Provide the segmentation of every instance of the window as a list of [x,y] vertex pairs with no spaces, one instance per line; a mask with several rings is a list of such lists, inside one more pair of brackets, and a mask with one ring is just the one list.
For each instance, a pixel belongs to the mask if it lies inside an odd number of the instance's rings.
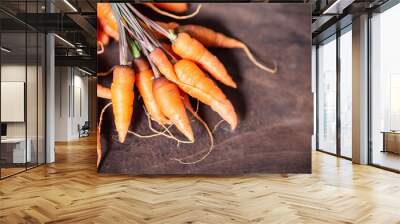
[[[23,22],[17,20],[8,14],[0,12],[0,17],[4,20],[11,21],[6,23],[0,23],[0,96],[0,104],[2,135],[0,147],[0,179],[4,178],[37,166],[45,162],[45,56],[45,34],[29,26]],[[45,1],[9,1],[1,0],[0,7],[7,7],[11,9],[18,9],[18,15],[23,17],[29,13],[39,13]]]
[[317,149],[326,152],[347,158],[352,158],[352,26],[350,24],[338,32],[339,36],[335,35],[332,36],[318,45],[317,54],[317,83],[318,87],[317,92],[317,126],[318,130]]
[[345,157],[352,158],[352,37],[351,26],[349,26],[343,30],[340,39],[340,145],[340,154]]
[[318,125],[318,143],[317,148],[320,150],[332,153],[336,153],[336,108],[336,79],[337,75],[336,70],[336,36],[333,36],[323,43],[319,45],[317,52],[318,56],[317,62],[318,64]]
[[372,143],[371,154],[371,162],[376,165],[382,166],[393,169],[400,170],[400,76],[400,65],[399,61],[400,43],[400,31],[398,28],[398,21],[400,21],[400,5],[397,5],[381,13],[373,15],[371,19],[371,96],[370,100],[371,108],[370,114],[371,124],[370,129]]

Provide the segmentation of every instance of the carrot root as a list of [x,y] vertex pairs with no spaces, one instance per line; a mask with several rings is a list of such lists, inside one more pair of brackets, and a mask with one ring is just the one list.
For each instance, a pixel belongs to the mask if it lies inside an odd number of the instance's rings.
[[166,11],[160,9],[152,4],[145,4],[154,11],[160,14],[174,19],[181,20],[187,19],[191,18],[195,16],[199,13],[202,6],[203,5],[199,4],[194,12],[188,15],[181,16],[170,13]]
[[218,122],[217,123],[212,130],[212,132],[215,132],[218,127],[219,125],[220,127],[220,123],[221,124],[226,120],[221,119],[223,120],[221,120]]
[[187,25],[180,25],[176,23],[159,23],[166,29],[176,29],[180,32],[186,32],[192,37],[196,39],[205,46],[210,47],[233,48],[239,48],[243,50],[251,62],[255,65],[261,69],[271,73],[276,73],[277,70],[276,63],[274,68],[270,68],[257,61],[246,44],[243,42],[234,38],[226,36],[223,33],[217,32],[209,28],[198,25],[189,24]]
[[112,96],[111,95],[111,89],[108,88],[101,85],[102,84],[97,84],[97,97],[111,100]]
[[[184,162],[185,158],[180,158],[182,159],[176,158],[172,158],[170,159],[179,162],[180,164],[187,165],[192,165],[200,162],[207,158],[210,155],[213,150],[214,146],[214,138],[211,131],[206,123],[197,113],[197,108],[196,111],[194,111],[191,105],[187,94],[185,92],[184,101],[186,107],[191,113],[205,128],[210,138],[210,146],[206,154],[205,154],[199,159],[194,161],[188,162]],[[197,101],[197,105],[198,107],[198,102],[200,101]]]
[[162,135],[158,133],[149,135],[144,135],[137,133],[133,131],[128,130],[130,131],[127,132],[136,136],[136,137],[143,138],[150,138],[159,136]]
[[274,62],[274,68],[270,68],[257,61],[254,56],[251,52],[247,45],[243,44],[242,48],[249,59],[252,63],[261,69],[270,73],[274,74],[276,73],[278,68],[276,62]]
[[97,73],[97,76],[106,76],[111,74],[116,66],[113,66],[113,67],[109,69],[109,70],[105,72],[101,72]]
[[101,161],[102,153],[101,140],[100,129],[101,128],[97,127],[96,139],[97,147],[97,158],[96,167],[99,167],[100,161]]
[[112,105],[111,101],[110,103],[103,107],[103,108],[100,114],[100,116],[97,131],[97,167],[98,167],[102,158],[102,154],[101,141],[100,142],[101,136],[101,130],[103,118],[104,113],[106,109]]
[[97,50],[97,54],[100,54],[104,53],[104,46],[102,42],[98,41],[97,40],[97,45],[98,49]]
[[[186,140],[181,140],[175,137],[169,130],[169,128],[173,125],[168,125],[170,126],[166,127],[162,124],[160,124],[164,129],[163,133],[155,129],[154,128],[151,123],[151,119],[148,113],[145,108],[144,108],[148,121],[148,125],[151,131],[153,131],[153,132],[168,138],[171,139],[175,140],[179,145],[180,143],[189,144],[194,143],[194,140],[184,141]],[[166,131],[169,134],[165,134]]]

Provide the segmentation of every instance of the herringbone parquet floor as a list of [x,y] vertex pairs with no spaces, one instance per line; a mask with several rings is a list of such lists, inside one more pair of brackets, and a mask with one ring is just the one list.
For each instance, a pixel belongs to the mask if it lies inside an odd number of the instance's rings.
[[313,152],[313,175],[268,175],[221,178],[201,177],[137,177],[97,174],[95,167],[95,138],[86,138],[85,140],[57,145],[57,163],[40,167],[7,179],[0,181],[0,223],[169,223],[173,224],[184,223],[352,223],[400,223],[400,175],[368,166],[353,165],[348,161],[318,152]]

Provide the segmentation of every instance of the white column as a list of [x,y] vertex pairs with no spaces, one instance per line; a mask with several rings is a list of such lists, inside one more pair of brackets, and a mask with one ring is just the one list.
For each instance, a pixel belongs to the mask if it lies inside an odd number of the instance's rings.
[[352,36],[352,51],[353,53],[352,58],[353,66],[352,93],[353,97],[352,102],[352,159],[354,163],[363,164],[368,164],[368,38],[368,15],[362,15],[354,19],[353,20],[352,29],[353,33]]
[[[46,163],[50,163],[55,162],[55,147],[54,143],[55,129],[55,47],[54,34],[50,33],[46,35],[46,147]],[[54,12],[54,7],[50,1],[46,1],[47,12]]]
[[46,116],[47,114],[46,120],[47,124],[46,129],[46,142],[47,146],[46,153],[46,163],[51,163],[55,161],[55,147],[54,143],[55,129],[55,69],[54,71],[55,63],[55,59],[54,50],[55,46],[54,41],[54,34],[47,34],[46,39],[46,50],[47,48],[46,57],[46,61],[47,65],[46,70],[46,102],[47,107],[46,110]]

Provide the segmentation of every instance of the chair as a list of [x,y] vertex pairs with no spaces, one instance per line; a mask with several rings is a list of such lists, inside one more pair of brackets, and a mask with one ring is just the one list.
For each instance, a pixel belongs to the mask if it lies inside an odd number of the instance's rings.
[[89,135],[90,126],[89,121],[85,121],[85,122],[81,127],[78,123],[78,126],[79,138],[84,137],[90,136]]

